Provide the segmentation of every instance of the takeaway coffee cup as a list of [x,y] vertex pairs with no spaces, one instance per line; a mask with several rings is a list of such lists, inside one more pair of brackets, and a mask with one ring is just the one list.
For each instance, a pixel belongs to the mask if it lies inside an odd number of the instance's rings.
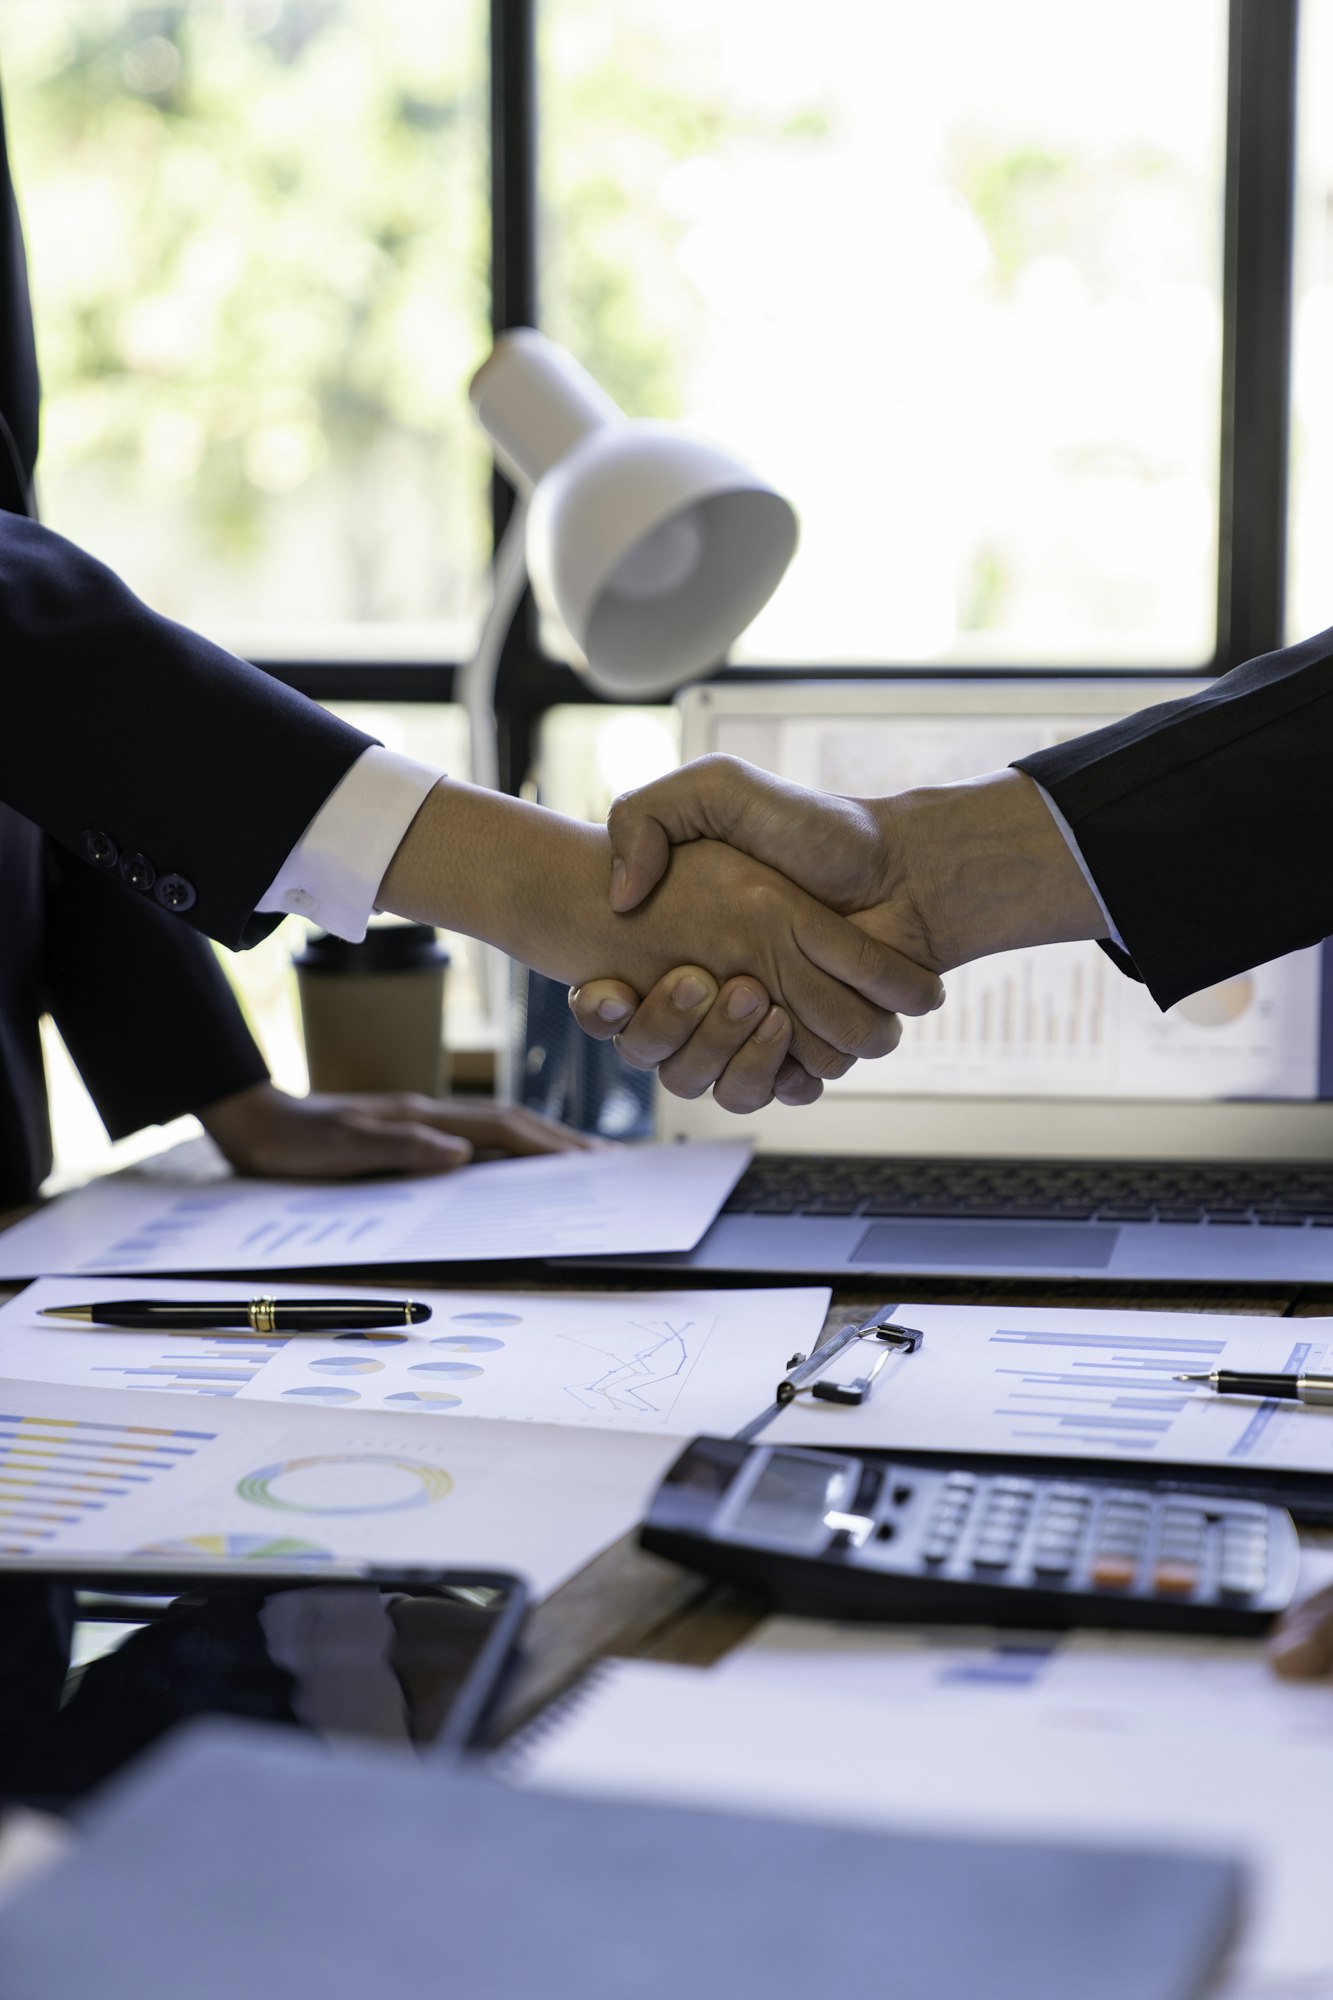
[[294,958],[311,1090],[339,1091],[409,1090],[436,1096],[448,1086],[442,1028],[444,991],[449,955],[431,926],[394,920],[372,922],[362,943],[353,943],[317,931]]

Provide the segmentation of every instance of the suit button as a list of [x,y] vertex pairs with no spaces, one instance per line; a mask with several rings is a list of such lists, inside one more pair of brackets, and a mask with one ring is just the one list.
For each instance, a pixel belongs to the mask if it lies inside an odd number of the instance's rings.
[[83,843],[86,855],[94,864],[105,869],[112,869],[116,866],[119,856],[118,848],[108,834],[101,830],[87,829],[83,835]]
[[196,890],[182,875],[169,873],[157,878],[153,892],[158,902],[167,910],[178,913],[190,909],[196,901]]
[[140,853],[129,853],[121,856],[119,863],[119,872],[130,887],[145,894],[153,887],[156,877],[156,870],[148,859]]

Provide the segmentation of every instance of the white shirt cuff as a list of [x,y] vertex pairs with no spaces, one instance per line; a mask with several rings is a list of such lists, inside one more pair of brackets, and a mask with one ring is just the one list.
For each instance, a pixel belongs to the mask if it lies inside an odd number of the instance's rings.
[[256,908],[261,912],[299,915],[348,941],[363,940],[385,870],[426,797],[443,775],[440,770],[379,746],[371,746],[352,765],[306,829]]
[[1070,825],[1045,788],[1026,774],[1036,786],[1050,814],[1098,905],[1106,927],[1105,935],[1121,949],[1126,949],[1124,942],[1110,915],[1104,900],[1088,867]]

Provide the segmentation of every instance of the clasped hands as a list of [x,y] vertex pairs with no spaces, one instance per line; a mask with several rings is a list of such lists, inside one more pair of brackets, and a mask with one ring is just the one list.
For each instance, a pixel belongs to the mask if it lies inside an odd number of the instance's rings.
[[878,799],[847,798],[807,791],[728,756],[713,756],[617,800],[609,816],[612,909],[648,912],[675,865],[672,850],[688,843],[722,843],[761,862],[815,902],[826,930],[820,963],[845,989],[836,999],[825,985],[772,985],[756,962],[738,971],[718,963],[678,965],[643,995],[619,979],[598,978],[571,989],[570,1006],[586,1034],[615,1040],[622,1057],[634,1067],[655,1069],[673,1094],[695,1098],[710,1088],[724,1109],[748,1113],[773,1100],[807,1105],[821,1094],[823,1078],[844,1074],[856,1057],[887,1055],[901,1039],[900,1015],[922,1015],[943,1003],[939,974],[974,957],[1027,944],[1099,935],[1104,928],[1099,908],[1034,784],[1016,770]]

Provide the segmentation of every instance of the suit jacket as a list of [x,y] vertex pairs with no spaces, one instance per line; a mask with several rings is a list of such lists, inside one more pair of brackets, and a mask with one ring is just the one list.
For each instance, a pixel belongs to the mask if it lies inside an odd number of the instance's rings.
[[1333,636],[1332,630],[1240,666],[1198,695],[1157,706],[1016,763],[1047,790],[1069,823],[1137,972],[1163,1008],[1203,987],[1333,934],[1333,764]]
[[10,179],[0,110],[0,617],[0,1207],[28,1199],[50,1167],[50,1140],[38,1030],[38,1015],[49,1007],[113,1136],[214,1103],[268,1074],[203,931],[235,947],[256,942],[280,920],[254,916],[254,907],[320,805],[370,740],[197,635],[149,611],[108,569],[27,516],[38,437],[38,379],[21,230]]

